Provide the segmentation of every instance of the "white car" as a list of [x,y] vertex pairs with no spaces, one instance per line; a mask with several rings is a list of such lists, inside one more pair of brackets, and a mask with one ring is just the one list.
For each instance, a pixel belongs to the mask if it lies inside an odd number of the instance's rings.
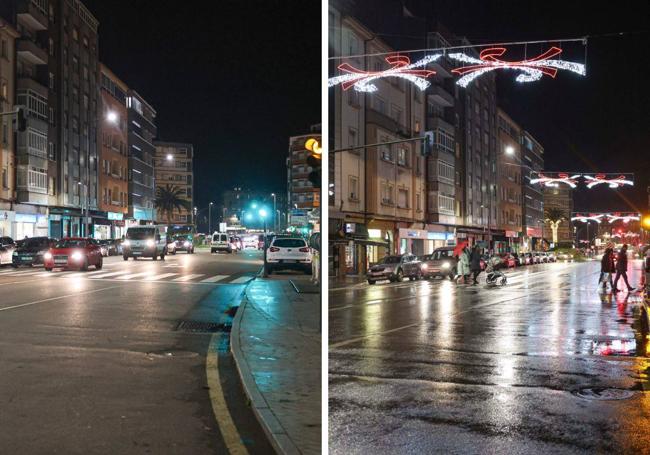
[[312,255],[311,250],[305,240],[301,238],[276,238],[272,241],[267,251],[266,268],[267,275],[276,270],[286,269],[295,270],[300,270],[307,274],[311,274],[312,270]]
[[216,253],[220,251],[223,251],[228,253],[232,253],[232,247],[227,233],[219,233],[215,232],[212,237],[211,244],[211,253]]

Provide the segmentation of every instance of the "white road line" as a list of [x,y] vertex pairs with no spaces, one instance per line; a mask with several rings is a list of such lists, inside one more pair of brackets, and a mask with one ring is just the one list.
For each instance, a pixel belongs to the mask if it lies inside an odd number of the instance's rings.
[[218,275],[214,276],[201,280],[201,282],[206,283],[213,283],[219,281],[220,281],[229,277],[229,275]]
[[177,273],[164,273],[166,274],[161,274],[152,276],[144,279],[147,281],[150,281],[161,280],[161,279],[173,276],[178,275]]
[[51,298],[34,301],[12,306],[8,307],[0,308],[0,311],[4,311],[33,305],[40,303],[71,297],[94,293],[104,291],[110,289],[118,288],[120,286],[109,286],[111,287],[102,288],[83,292],[79,292]]
[[79,273],[75,273],[67,274],[63,277],[68,278],[77,278],[84,277],[88,275],[86,272],[77,272]]
[[171,280],[176,282],[179,281],[188,281],[205,275],[203,274],[192,274],[184,276]]
[[242,276],[230,282],[232,284],[238,284],[245,283],[251,280],[254,277],[248,276]]
[[119,272],[114,272],[101,274],[90,277],[91,278],[93,279],[102,278],[125,274],[124,270]]
[[150,275],[150,272],[141,272],[143,273],[138,273],[128,274],[121,276],[115,277],[115,279],[122,280],[129,280],[136,277],[142,277],[148,275]]

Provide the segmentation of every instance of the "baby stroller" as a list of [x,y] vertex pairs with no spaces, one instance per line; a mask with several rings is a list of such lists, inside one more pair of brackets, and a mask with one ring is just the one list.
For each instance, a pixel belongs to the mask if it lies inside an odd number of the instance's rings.
[[507,283],[507,279],[506,275],[502,272],[496,269],[498,265],[504,262],[497,256],[492,256],[487,262],[485,271],[487,275],[486,278],[486,283],[492,286],[496,286],[500,285],[503,286]]

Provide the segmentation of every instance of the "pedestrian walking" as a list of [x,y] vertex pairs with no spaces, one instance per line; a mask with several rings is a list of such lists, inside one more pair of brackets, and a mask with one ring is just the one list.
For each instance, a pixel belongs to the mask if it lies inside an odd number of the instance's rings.
[[599,283],[603,285],[603,290],[606,291],[607,287],[607,282],[609,282],[612,290],[614,289],[613,274],[616,270],[614,260],[613,248],[606,248],[603,256],[601,260],[601,270],[600,274]]
[[470,259],[470,269],[473,275],[473,284],[479,284],[477,279],[481,272],[481,257],[480,252],[478,246],[474,246],[471,252]]
[[470,269],[470,254],[469,250],[466,246],[462,251],[459,257],[458,266],[458,275],[463,277],[463,281],[466,285],[469,281]]
[[627,287],[629,292],[630,292],[636,289],[629,285],[627,274],[627,249],[628,245],[625,243],[619,252],[617,257],[616,268],[616,277],[614,281],[614,287],[613,291],[614,293],[618,292],[617,284],[620,277],[622,276]]

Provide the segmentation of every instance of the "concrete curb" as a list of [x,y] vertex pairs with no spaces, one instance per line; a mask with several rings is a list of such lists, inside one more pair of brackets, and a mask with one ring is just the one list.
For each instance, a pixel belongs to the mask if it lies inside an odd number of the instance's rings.
[[301,453],[286,432],[259,390],[241,349],[240,340],[240,330],[241,320],[245,311],[248,300],[246,294],[245,290],[239,307],[233,320],[230,337],[231,339],[231,350],[239,376],[245,392],[251,402],[253,411],[255,415],[275,450],[278,454],[287,455],[292,455]]

